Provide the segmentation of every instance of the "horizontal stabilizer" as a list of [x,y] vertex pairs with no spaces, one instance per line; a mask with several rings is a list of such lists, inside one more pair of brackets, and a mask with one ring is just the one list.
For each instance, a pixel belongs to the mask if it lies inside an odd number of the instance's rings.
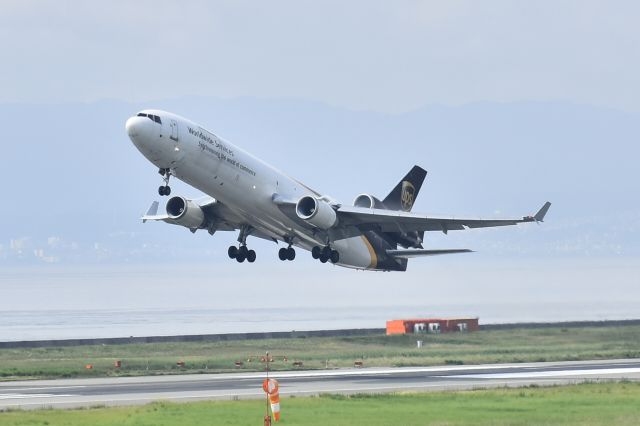
[[469,249],[436,249],[432,250],[424,249],[407,249],[405,250],[386,250],[387,254],[395,258],[403,258],[405,259],[414,257],[429,256],[448,254],[463,253],[474,252]]
[[157,215],[158,208],[159,206],[159,202],[157,201],[153,201],[147,212],[142,218],[143,223],[146,223],[147,220],[161,220],[165,221],[170,218],[169,217],[168,215]]

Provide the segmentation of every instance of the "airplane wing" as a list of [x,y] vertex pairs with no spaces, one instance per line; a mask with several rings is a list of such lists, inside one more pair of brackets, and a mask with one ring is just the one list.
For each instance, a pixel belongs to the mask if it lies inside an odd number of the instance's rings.
[[[340,205],[334,207],[338,218],[338,226],[327,230],[333,241],[358,236],[368,231],[390,232],[401,233],[433,231],[440,231],[446,233],[452,230],[463,230],[471,228],[497,227],[529,222],[542,222],[551,205],[550,201],[546,202],[535,215],[509,219],[490,219],[443,217],[430,216],[416,213],[383,209],[355,207]],[[295,212],[296,200],[285,198],[278,194],[273,194],[272,201],[288,216],[297,222],[304,228],[313,229],[312,225],[297,217]]]
[[373,230],[383,232],[398,232],[402,233],[419,231],[440,231],[446,233],[452,230],[462,230],[470,228],[478,228],[506,226],[529,222],[542,222],[551,204],[547,202],[535,215],[509,219],[470,219],[450,217],[438,217],[406,212],[380,209],[373,209],[345,206],[340,206],[337,211],[340,229],[333,233],[335,238],[344,238],[357,235],[358,231],[363,232]]

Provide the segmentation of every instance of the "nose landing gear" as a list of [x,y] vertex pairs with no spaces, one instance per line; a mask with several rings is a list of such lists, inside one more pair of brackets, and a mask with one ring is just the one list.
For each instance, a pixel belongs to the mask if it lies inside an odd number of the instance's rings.
[[166,196],[170,195],[171,191],[171,189],[169,186],[169,181],[172,174],[170,169],[166,168],[163,168],[159,169],[159,174],[161,174],[165,183],[165,185],[158,188],[158,192],[160,196]]

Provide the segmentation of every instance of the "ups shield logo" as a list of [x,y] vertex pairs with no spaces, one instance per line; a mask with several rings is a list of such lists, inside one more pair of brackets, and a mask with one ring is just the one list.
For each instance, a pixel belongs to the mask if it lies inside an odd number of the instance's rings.
[[401,202],[401,206],[402,210],[406,211],[410,211],[413,205],[415,197],[415,187],[411,183],[407,181],[402,181]]

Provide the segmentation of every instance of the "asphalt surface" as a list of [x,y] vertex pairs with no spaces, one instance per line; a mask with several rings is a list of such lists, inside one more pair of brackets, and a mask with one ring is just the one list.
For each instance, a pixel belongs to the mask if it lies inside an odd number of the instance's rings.
[[[465,366],[378,368],[280,372],[270,375],[280,382],[280,395],[313,395],[321,393],[379,393],[399,391],[420,391],[453,390],[498,387],[516,387],[534,384],[539,385],[568,384],[591,380],[640,380],[640,359],[621,360],[504,364]],[[33,409],[48,408],[64,408],[144,404],[155,400],[186,401],[221,399],[251,399],[265,397],[260,385],[266,373],[220,374],[132,377],[92,379],[73,379],[8,382],[0,382],[0,410],[11,408]]]

